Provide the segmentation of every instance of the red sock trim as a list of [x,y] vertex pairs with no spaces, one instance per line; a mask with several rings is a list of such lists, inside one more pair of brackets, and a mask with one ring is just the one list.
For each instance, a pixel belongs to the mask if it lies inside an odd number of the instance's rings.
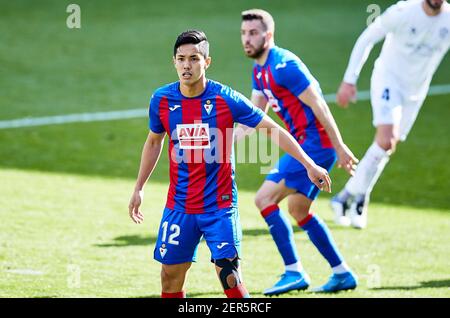
[[279,206],[276,204],[272,204],[274,205],[271,205],[267,207],[261,211],[261,215],[265,218],[275,211],[278,210],[279,210]]
[[185,291],[181,291],[181,292],[170,293],[162,292],[161,294],[161,298],[186,298],[186,294]]
[[303,220],[299,221],[298,220],[298,224],[301,228],[302,227],[308,223],[311,219],[314,216],[312,212],[310,212]]
[[244,284],[240,284],[232,288],[224,290],[225,294],[226,294],[227,298],[245,298],[249,297],[248,291],[246,289],[243,285]]

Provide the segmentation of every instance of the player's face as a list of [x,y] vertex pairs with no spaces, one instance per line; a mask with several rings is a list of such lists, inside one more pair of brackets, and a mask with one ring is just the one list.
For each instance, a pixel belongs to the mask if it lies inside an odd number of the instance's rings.
[[245,54],[249,57],[255,59],[261,56],[268,47],[267,33],[264,29],[262,22],[259,20],[255,19],[253,20],[243,21],[241,25],[241,40],[244,50]]
[[431,9],[436,10],[440,10],[442,5],[444,1],[445,0],[426,0],[426,2]]
[[205,58],[199,50],[198,45],[190,44],[185,44],[180,46],[177,50],[176,56],[174,58],[174,63],[180,82],[184,85],[190,86],[194,85],[198,82],[205,77],[206,70],[209,66],[211,59],[211,57]]

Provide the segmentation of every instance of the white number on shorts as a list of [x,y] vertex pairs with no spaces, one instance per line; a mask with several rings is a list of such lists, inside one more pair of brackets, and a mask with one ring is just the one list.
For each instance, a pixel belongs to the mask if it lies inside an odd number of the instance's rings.
[[[177,238],[180,234],[180,227],[176,224],[172,224],[170,227],[170,231],[173,232],[169,235],[168,240],[168,244],[179,245],[179,241],[176,241],[175,238]],[[162,242],[165,242],[167,234],[168,222],[166,221],[167,222],[163,222],[162,226],[163,230],[162,238]]]
[[389,88],[386,88],[383,93],[382,98],[383,99],[387,101],[389,101],[390,97],[390,92]]

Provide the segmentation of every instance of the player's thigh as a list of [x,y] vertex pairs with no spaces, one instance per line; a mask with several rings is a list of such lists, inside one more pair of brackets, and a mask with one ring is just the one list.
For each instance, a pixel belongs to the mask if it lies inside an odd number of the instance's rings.
[[161,271],[161,278],[164,285],[165,282],[170,283],[171,286],[175,282],[179,285],[183,285],[185,280],[186,274],[192,264],[192,262],[184,262],[186,263],[176,264],[162,264]]
[[415,122],[417,118],[419,112],[424,102],[426,95],[418,97],[411,97],[406,99],[405,104],[402,110],[402,116],[399,127],[399,140],[405,141]]
[[281,201],[287,196],[292,193],[295,193],[295,190],[287,187],[285,183],[284,177],[276,180],[271,179],[271,180],[266,179],[261,186],[257,192],[255,198],[255,202],[259,209],[263,209],[273,204],[277,204]]
[[371,88],[370,92],[373,115],[373,124],[376,128],[380,125],[394,125],[398,126],[400,123],[402,115],[402,105],[403,101],[401,89],[395,79],[390,75],[378,70],[374,70],[371,81]]
[[[301,168],[289,171],[285,174],[285,186],[288,188],[294,190],[290,194],[295,193],[299,193],[311,200],[314,201],[320,192],[320,189],[312,183],[308,176],[306,169],[302,165]],[[315,151],[310,151],[308,154],[313,160],[316,164],[330,172],[337,159],[336,153],[334,149],[330,148],[328,149],[318,149]]]
[[311,205],[313,201],[313,200],[301,193],[296,193],[288,196],[288,210],[291,215],[297,220],[295,221],[300,221],[304,219],[309,214]]
[[290,173],[301,174],[307,170],[295,159],[289,155],[283,155],[275,166],[266,177],[265,181],[257,192],[255,199],[255,202],[259,209],[263,209],[272,204],[277,204],[288,195],[296,192],[295,188],[290,187],[286,182],[286,178]]
[[160,226],[154,252],[154,259],[163,264],[170,265],[179,264],[196,261],[196,254],[198,245],[202,234],[199,229],[196,222],[195,215],[182,213],[166,208],[165,207]]
[[231,208],[221,209],[216,212],[197,215],[198,225],[211,252],[211,259],[214,260],[226,258],[232,259],[240,255],[241,250],[242,230],[240,222],[239,211],[235,206]]

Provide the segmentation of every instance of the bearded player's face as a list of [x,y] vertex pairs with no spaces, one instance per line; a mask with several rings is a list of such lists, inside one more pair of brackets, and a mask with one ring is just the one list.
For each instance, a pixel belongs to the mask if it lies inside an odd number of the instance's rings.
[[242,22],[241,29],[241,40],[244,50],[245,54],[249,57],[255,59],[260,57],[268,47],[267,42],[267,34],[261,21],[257,19],[252,20],[247,20]]
[[441,6],[442,7],[444,0],[426,0],[427,5],[434,10],[440,10]]

